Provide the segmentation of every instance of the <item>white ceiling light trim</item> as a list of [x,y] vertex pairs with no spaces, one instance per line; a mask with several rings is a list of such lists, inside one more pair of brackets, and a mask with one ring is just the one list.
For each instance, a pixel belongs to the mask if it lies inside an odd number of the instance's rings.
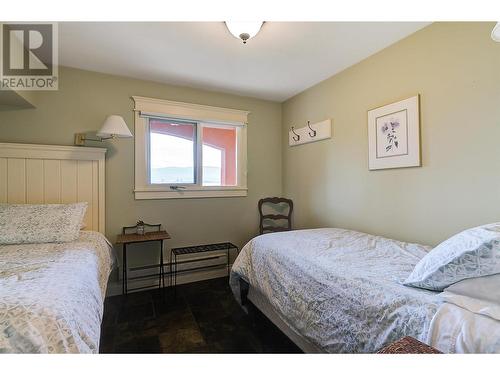
[[264,22],[260,21],[254,22],[240,22],[226,21],[225,23],[227,27],[231,34],[237,38],[242,40],[244,44],[251,38],[255,36],[260,30]]
[[491,37],[494,41],[499,42],[500,42],[500,22],[498,22],[493,29],[491,35]]

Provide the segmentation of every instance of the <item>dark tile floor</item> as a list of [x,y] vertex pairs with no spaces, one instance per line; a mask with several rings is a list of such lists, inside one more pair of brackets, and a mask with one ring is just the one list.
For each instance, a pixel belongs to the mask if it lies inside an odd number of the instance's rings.
[[262,314],[257,313],[251,318],[242,310],[235,300],[230,290],[227,277],[178,286],[176,298],[171,291],[166,291],[164,299],[158,290],[150,290],[127,295],[110,297],[106,299],[102,326],[100,352],[105,353],[300,353],[301,351]]

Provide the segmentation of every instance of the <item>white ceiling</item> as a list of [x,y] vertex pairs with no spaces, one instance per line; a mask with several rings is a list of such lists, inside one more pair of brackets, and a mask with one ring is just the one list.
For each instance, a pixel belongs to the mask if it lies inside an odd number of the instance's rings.
[[109,23],[79,23],[59,23],[60,64],[88,70],[229,93],[278,101],[283,101],[375,53],[422,28],[429,23],[405,22],[266,22],[257,36],[244,45],[229,33],[223,22],[176,22],[154,23],[131,22]]

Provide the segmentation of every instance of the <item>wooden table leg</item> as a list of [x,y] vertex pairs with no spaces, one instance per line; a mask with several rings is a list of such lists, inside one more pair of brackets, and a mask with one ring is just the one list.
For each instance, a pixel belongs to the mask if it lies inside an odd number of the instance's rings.
[[126,246],[125,242],[122,246],[122,268],[123,266],[122,275],[122,294],[127,294],[127,263],[126,250]]
[[173,284],[173,254],[171,250],[169,261],[169,287],[172,288]]
[[178,296],[177,295],[177,256],[174,252],[174,272],[173,276],[174,280],[174,297]]
[[227,252],[227,275],[229,278],[230,274],[230,248],[228,245]]
[[160,241],[161,246],[160,253],[160,270],[159,275],[160,273],[159,280],[159,287],[160,289],[165,286],[164,283],[164,273],[163,266],[164,268],[163,259],[163,240]]

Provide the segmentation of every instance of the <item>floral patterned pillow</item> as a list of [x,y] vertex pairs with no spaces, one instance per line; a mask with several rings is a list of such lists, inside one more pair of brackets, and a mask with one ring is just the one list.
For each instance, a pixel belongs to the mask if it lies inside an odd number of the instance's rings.
[[437,246],[421,259],[404,283],[404,285],[439,291],[453,284],[466,279],[491,275],[500,273],[500,223],[493,223],[465,230],[446,240]]
[[0,204],[0,244],[44,243],[59,242],[68,242],[77,240],[83,220],[88,204],[84,203],[66,204],[41,204],[37,205],[29,204]]

